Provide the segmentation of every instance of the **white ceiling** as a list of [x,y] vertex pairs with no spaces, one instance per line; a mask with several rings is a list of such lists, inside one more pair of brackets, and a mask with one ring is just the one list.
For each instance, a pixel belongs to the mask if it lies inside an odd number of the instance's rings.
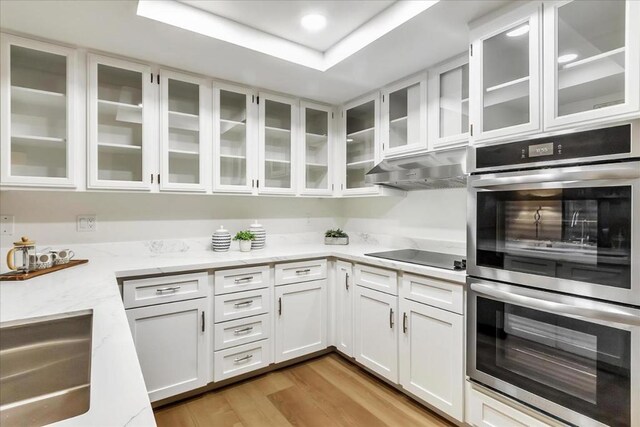
[[[296,1],[278,0],[265,1],[261,0],[179,0],[182,2],[220,16],[319,51],[325,51],[366,22],[395,2],[395,0],[364,0],[318,1],[300,0]],[[312,13],[321,14],[327,18],[327,26],[321,31],[310,33],[301,27],[300,20],[303,16]]]
[[[468,46],[468,32],[467,23],[505,4],[510,0],[443,0],[375,41],[325,72],[315,70],[229,43],[141,17],[136,15],[137,0],[101,0],[85,1],[63,0],[50,1],[46,0],[1,0],[0,5],[0,27],[5,30],[49,39],[68,44],[99,50],[261,88],[334,104],[342,103],[465,51]],[[291,13],[297,13],[297,1],[291,1]],[[363,19],[364,11],[353,15]],[[306,2],[324,5],[326,1]],[[260,16],[257,11],[252,20]],[[219,3],[244,3],[240,1]]]

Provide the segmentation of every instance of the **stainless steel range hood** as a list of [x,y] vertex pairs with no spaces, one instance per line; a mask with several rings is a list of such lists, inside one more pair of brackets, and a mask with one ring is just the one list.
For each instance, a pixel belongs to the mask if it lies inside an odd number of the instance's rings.
[[367,183],[387,186],[404,190],[436,189],[447,188],[458,188],[466,186],[466,148],[456,148],[395,159],[385,160],[378,164],[367,173],[365,179]]

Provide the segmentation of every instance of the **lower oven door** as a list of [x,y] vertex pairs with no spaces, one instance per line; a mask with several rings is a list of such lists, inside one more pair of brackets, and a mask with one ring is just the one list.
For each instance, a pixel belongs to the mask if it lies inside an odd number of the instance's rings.
[[618,305],[522,287],[469,278],[467,339],[468,343],[467,375],[472,379],[570,423],[581,426],[640,426],[640,310]]

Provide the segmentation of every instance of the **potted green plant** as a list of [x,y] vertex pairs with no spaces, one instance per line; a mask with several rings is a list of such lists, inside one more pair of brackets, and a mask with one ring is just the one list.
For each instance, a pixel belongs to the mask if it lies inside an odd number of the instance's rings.
[[325,232],[325,244],[330,245],[348,245],[349,241],[348,235],[342,230],[338,228],[336,229],[330,229]]
[[255,235],[251,232],[247,230],[243,230],[238,232],[233,239],[239,241],[240,251],[243,252],[249,252],[251,249],[251,242],[255,239]]

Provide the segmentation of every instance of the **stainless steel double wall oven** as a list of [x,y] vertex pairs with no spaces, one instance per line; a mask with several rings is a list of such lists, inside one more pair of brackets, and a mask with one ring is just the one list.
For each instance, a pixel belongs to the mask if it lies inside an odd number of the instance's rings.
[[580,425],[640,426],[640,120],[611,127],[569,133],[498,145],[470,147],[468,162],[472,174],[468,181],[468,349],[467,372],[470,379],[508,395],[571,424]]

